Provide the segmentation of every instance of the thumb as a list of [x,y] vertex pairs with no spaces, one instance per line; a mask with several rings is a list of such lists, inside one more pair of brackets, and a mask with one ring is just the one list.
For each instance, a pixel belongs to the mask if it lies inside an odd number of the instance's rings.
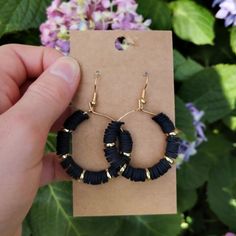
[[17,112],[13,114],[19,113],[25,117],[27,122],[33,122],[33,125],[38,125],[42,128],[48,131],[53,124],[68,106],[78,86],[80,78],[80,69],[79,65],[76,60],[71,57],[61,57],[45,71],[41,75],[35,82],[31,84],[23,96],[14,107],[15,112]]

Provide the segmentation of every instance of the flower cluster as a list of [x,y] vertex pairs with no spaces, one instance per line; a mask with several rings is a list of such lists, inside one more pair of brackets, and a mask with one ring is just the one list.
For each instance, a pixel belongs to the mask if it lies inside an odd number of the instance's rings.
[[232,25],[236,26],[236,0],[214,0],[212,6],[215,7],[217,5],[219,5],[220,9],[219,10],[216,14],[216,18],[223,19],[225,20],[225,26],[227,27],[231,25]]
[[69,41],[69,31],[72,30],[81,30],[80,31],[92,29],[93,30],[110,30],[114,29],[131,30],[143,30],[148,29],[151,23],[151,20],[144,21],[142,16],[137,13],[137,5],[135,1],[136,0],[71,0],[67,2],[61,2],[61,0],[53,0],[51,6],[47,10],[47,21],[40,26],[42,44],[49,47],[55,48],[61,51],[65,54],[68,54],[70,48]]
[[189,110],[191,113],[193,117],[193,123],[195,127],[196,136],[196,140],[191,142],[184,140],[183,139],[180,145],[177,166],[178,167],[185,161],[187,162],[191,156],[197,153],[196,147],[197,148],[202,142],[207,141],[207,139],[204,133],[205,126],[201,121],[202,116],[203,118],[204,113],[203,111],[199,111],[192,103],[187,103],[186,106]]
[[233,232],[229,232],[224,235],[226,236],[236,236],[236,234],[232,233]]

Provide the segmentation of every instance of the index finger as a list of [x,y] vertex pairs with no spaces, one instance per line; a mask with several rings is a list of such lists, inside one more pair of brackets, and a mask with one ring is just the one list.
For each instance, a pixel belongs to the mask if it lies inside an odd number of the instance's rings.
[[36,78],[46,69],[58,59],[63,55],[54,49],[44,47],[40,46],[32,46],[16,44],[8,44],[0,47],[0,57],[1,65],[0,63],[1,78],[2,80],[11,78],[19,87],[25,82],[27,78]]

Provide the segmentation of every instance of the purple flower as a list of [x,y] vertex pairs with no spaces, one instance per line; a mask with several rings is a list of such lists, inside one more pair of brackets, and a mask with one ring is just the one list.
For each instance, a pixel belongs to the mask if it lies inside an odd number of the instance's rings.
[[47,21],[40,25],[41,41],[43,45],[61,50],[65,54],[69,53],[70,46],[69,43],[69,30],[106,30],[110,29],[137,30],[148,30],[151,23],[151,20],[144,21],[143,17],[136,12],[137,8],[136,0],[70,0],[67,2],[63,2],[60,0],[53,0],[47,11]]
[[232,233],[233,232],[229,232],[224,235],[226,236],[236,236],[236,234]]
[[227,27],[231,25],[232,25],[236,26],[236,0],[214,0],[212,6],[215,7],[217,5],[219,5],[220,8],[216,14],[216,18],[223,19],[225,20],[225,26]]
[[189,158],[197,153],[197,148],[202,142],[207,141],[207,139],[204,133],[205,126],[202,122],[201,120],[204,114],[204,112],[203,111],[199,111],[192,103],[187,103],[186,106],[189,110],[191,113],[193,117],[193,124],[195,128],[196,136],[196,140],[195,140],[191,142],[184,140],[183,139],[180,145],[179,152],[179,154],[177,163],[177,167],[181,167],[179,166],[185,161],[189,161]]

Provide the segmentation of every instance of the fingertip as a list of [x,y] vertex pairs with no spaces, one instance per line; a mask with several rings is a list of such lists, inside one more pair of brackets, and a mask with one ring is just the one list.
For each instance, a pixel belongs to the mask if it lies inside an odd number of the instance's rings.
[[62,79],[67,82],[69,86],[73,91],[77,88],[80,78],[80,67],[78,62],[72,57],[68,56],[63,56],[65,57],[61,57],[49,68],[50,73]]

